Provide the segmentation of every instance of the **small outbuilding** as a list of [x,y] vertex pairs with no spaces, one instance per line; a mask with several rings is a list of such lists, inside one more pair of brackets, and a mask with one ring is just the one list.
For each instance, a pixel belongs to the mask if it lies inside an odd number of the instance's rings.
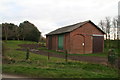
[[104,46],[104,34],[105,34],[99,27],[95,25],[92,21],[88,20],[88,21],[81,22],[76,24],[71,25],[57,29],[47,34],[46,35],[46,44],[47,48],[51,50],[62,51],[67,50],[69,54],[81,54],[96,53],[103,52]]

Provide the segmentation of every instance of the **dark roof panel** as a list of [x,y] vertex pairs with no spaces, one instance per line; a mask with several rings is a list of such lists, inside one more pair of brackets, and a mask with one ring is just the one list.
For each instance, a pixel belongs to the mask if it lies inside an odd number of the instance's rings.
[[[60,34],[70,32],[74,30],[75,29],[76,29],[89,22],[92,22],[89,20],[87,21],[86,21],[78,23],[71,25],[65,27],[59,28],[45,35],[49,35]],[[104,33],[102,30],[93,23],[96,27]]]

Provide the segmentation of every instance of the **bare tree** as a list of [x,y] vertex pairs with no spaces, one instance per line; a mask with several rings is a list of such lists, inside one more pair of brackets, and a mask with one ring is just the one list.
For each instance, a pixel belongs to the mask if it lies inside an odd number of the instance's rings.
[[101,20],[98,25],[100,26],[103,31],[105,31],[105,22],[102,20]]
[[118,45],[118,49],[120,49],[120,42],[119,44],[120,40],[119,42],[120,38],[120,16],[118,16],[117,23],[117,35]]
[[111,25],[111,21],[110,17],[106,17],[105,19],[106,25],[105,24],[106,28],[106,39],[108,39],[109,41],[108,47],[110,48],[110,32]]
[[117,21],[116,19],[117,23],[117,39],[120,40],[120,17],[119,15]]
[[112,25],[113,23],[113,29],[114,39],[114,41],[117,37],[118,32],[117,34],[117,28],[118,20],[115,18],[113,18]]
[[102,28],[101,29],[105,31],[106,33],[105,37],[106,35],[106,41],[109,43],[106,45],[109,49],[111,47],[110,43],[111,45],[110,40],[113,35],[114,40],[117,39],[118,41],[117,40],[118,44],[117,42],[119,48],[120,44],[119,46],[120,42],[119,44],[120,36],[120,16],[116,16],[118,17],[114,17],[111,21],[111,18],[110,17],[106,17],[105,20],[101,20],[98,25]]
[[[99,25],[101,29],[105,32],[106,32],[105,21],[104,20],[100,20],[99,24],[98,22],[98,27]],[[104,38],[107,40],[107,37]]]

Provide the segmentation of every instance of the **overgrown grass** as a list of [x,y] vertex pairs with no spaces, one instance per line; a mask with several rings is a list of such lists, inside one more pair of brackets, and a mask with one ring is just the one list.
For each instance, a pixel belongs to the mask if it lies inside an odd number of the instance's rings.
[[18,41],[14,40],[11,40],[7,41],[2,41],[6,43],[5,46],[7,46],[7,48],[14,49],[21,48],[17,45],[22,44],[36,44],[38,42],[26,41]]
[[[23,59],[23,55],[21,55],[21,51],[17,51],[16,49],[21,48],[17,45],[22,44],[36,44],[36,42],[26,41],[21,41],[12,40],[8,41],[3,41],[5,44],[4,45],[6,49],[5,54],[3,55],[15,58],[19,58],[18,59],[22,57]],[[6,53],[7,53],[7,54],[6,55]],[[13,54],[12,55],[12,53],[13,53]]]
[[20,74],[32,77],[48,78],[116,78],[118,77],[117,70],[101,65],[90,64],[77,62],[69,62],[67,63],[63,62],[59,63],[61,62],[58,63],[52,62],[46,65],[44,64],[45,65],[40,65],[36,66],[38,65],[34,66],[36,65],[32,66],[34,65],[29,66],[31,65],[26,65],[26,63],[22,65],[18,64],[9,65],[7,64],[3,66],[4,68],[3,67],[3,72],[8,72],[8,70],[10,74],[11,73]]
[[[103,57],[107,57],[108,56],[108,52],[110,48],[111,48],[115,50],[115,53],[119,54],[117,55],[120,56],[120,49],[118,49],[118,41],[116,40],[111,40],[110,43],[110,47],[109,47],[108,43],[110,42],[105,40],[104,48],[104,52],[100,53],[96,53],[88,54],[69,54],[67,55],[71,55],[75,56],[73,55],[82,56],[94,56]],[[65,53],[63,52],[59,52],[54,50],[50,50],[45,47],[41,47],[37,49],[42,50],[43,50],[43,51],[56,53],[60,54],[64,54],[65,56]],[[120,41],[119,42],[120,44]]]
[[104,47],[105,45],[105,50],[103,51],[108,52],[110,48],[111,49],[114,49],[115,53],[117,53],[120,58],[120,40],[112,40],[108,41],[110,40],[105,40],[105,44]]
[[[107,57],[107,53],[98,53],[86,54],[69,54],[68,52],[68,55],[71,55],[76,56],[74,55],[81,56],[94,56],[103,57]],[[60,54],[66,55],[64,54],[66,53],[53,50],[50,50],[45,47],[41,47],[37,49],[42,50],[46,52],[50,52]]]
[[26,52],[21,51],[17,51],[16,48],[20,48],[16,45],[20,44],[29,43],[34,43],[34,42],[16,41],[8,41],[5,43],[9,49],[6,51],[5,56],[7,58],[3,58],[3,60],[6,60],[4,64],[3,65],[3,73],[9,73],[23,75],[32,77],[41,78],[117,78],[118,76],[117,69],[108,67],[104,65],[96,64],[91,64],[89,63],[76,61],[68,60],[67,64],[64,59],[52,57],[51,56],[49,61],[47,58],[47,56],[40,55],[32,53],[30,53],[30,57],[29,60],[26,61],[25,58],[25,54]]

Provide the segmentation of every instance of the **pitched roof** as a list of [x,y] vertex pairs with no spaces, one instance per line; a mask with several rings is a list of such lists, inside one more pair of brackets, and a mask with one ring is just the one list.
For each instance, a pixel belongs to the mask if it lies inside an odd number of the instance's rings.
[[59,28],[45,35],[49,35],[60,34],[70,32],[76,29],[89,22],[90,22],[94,25],[97,27],[95,28],[97,28],[102,32],[105,34],[105,32],[104,32],[97,26],[92,22],[89,20],[87,21],[86,21],[78,23],[71,25],[65,27]]

